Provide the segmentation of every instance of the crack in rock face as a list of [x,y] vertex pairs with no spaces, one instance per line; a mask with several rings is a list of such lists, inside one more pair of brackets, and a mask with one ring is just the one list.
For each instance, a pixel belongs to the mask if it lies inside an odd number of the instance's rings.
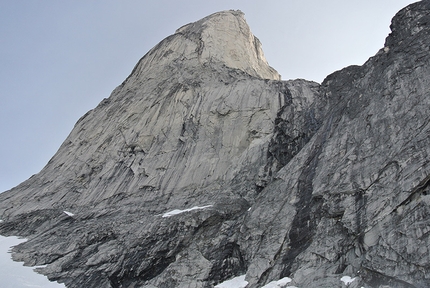
[[300,79],[281,82],[280,76],[265,60],[259,40],[253,35],[241,11],[222,11],[184,26],[150,50],[137,64],[128,78],[95,108],[81,117],[58,151],[40,172],[11,190],[0,194],[0,234],[19,235],[29,240],[13,248],[13,259],[31,266],[40,266],[37,271],[69,287],[211,287],[233,283],[251,288],[278,285],[300,287],[430,287],[430,160],[430,65],[430,1],[421,1],[402,9],[394,18],[384,47],[363,65],[347,67],[328,76],[322,84]]

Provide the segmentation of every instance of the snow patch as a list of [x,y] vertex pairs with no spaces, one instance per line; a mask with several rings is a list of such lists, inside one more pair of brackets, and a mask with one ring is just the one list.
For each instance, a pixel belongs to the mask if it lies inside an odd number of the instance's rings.
[[246,275],[242,275],[226,281],[225,281],[215,286],[215,288],[243,288],[247,286],[248,282],[244,280]]
[[349,277],[351,276],[343,276],[340,280],[346,284],[344,285],[349,285],[351,283],[356,279],[354,278]]
[[[286,277],[277,281],[273,281],[269,283],[262,287],[263,288],[273,288],[286,287],[286,285],[292,281],[292,279],[288,277]],[[291,288],[295,286],[287,286]]]
[[67,211],[63,211],[64,213],[71,217],[73,217],[75,214],[72,213]]
[[0,236],[0,287],[28,288],[30,287],[37,288],[65,288],[65,284],[60,284],[56,282],[51,282],[44,276],[34,271],[34,270],[43,266],[30,267],[24,266],[22,262],[16,262],[11,259],[11,247],[27,241],[27,239],[22,239],[15,237],[6,237]]
[[189,211],[205,209],[214,206],[212,205],[208,205],[206,206],[196,206],[188,209],[182,210],[180,210],[176,209],[166,213],[161,216],[163,217],[169,217],[180,214],[185,212],[189,212]]
[[0,223],[3,223],[4,221],[0,219]]

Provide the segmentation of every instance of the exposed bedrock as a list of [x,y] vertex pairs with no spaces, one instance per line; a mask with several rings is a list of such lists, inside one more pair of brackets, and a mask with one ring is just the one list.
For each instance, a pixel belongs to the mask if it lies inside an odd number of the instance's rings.
[[346,287],[340,277],[347,275],[355,279],[347,287],[430,287],[430,64],[430,1],[422,1],[404,8],[393,18],[391,30],[383,48],[362,66],[351,66],[329,75],[322,84],[304,80],[281,81],[278,73],[265,60],[259,40],[251,33],[240,10],[219,12],[180,28],[147,53],[138,63],[129,77],[95,108],[82,117],[57,152],[41,172],[12,189],[0,194],[0,234],[19,235],[30,239],[14,249],[13,258],[29,265],[47,265],[37,271],[70,287],[211,287],[233,277],[246,274],[247,287],[258,287],[288,276],[296,287]]

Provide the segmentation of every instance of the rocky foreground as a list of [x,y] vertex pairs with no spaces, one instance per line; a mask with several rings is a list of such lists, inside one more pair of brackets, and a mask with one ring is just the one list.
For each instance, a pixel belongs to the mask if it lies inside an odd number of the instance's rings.
[[[422,1],[404,8],[392,20],[391,31],[383,48],[362,66],[351,66],[330,75],[320,84],[304,80],[281,81],[280,76],[265,60],[260,43],[252,34],[240,11],[219,12],[180,28],[147,53],[138,63],[129,77],[95,108],[82,117],[57,152],[41,172],[14,188],[0,195],[0,234],[19,235],[30,239],[14,249],[13,258],[29,265],[47,265],[37,271],[69,287],[212,287],[228,279],[243,275],[251,288],[287,277],[293,279],[288,285],[302,287],[430,287],[430,1]],[[339,281],[345,274],[354,280],[349,283]]]

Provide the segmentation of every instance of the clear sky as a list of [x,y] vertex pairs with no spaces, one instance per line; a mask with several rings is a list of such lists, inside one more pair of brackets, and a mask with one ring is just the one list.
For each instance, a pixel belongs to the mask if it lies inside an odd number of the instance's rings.
[[75,0],[71,1],[45,0],[0,0],[0,9],[0,192],[11,188],[40,171],[54,154],[69,133],[80,116],[93,108],[127,77],[139,59],[150,49],[181,26],[198,20],[214,12],[231,9],[239,9],[243,11],[252,31],[261,40],[268,63],[286,79],[303,78],[320,82],[330,73],[352,64],[362,64],[382,47],[389,32],[390,21],[397,11],[415,1],[405,0],[363,0],[359,1],[335,0],[240,0],[199,1],[195,0],[168,1],[164,0],[151,1],[133,0]]

